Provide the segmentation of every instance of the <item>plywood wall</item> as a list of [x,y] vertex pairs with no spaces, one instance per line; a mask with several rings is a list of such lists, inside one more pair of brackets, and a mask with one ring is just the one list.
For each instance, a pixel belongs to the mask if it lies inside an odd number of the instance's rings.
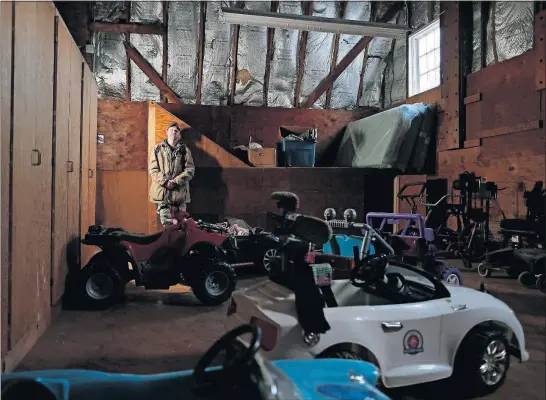
[[[91,108],[96,102],[96,84],[91,78],[82,86],[82,75],[86,69],[90,72],[52,2],[1,2],[2,34],[0,38],[2,49],[2,207],[2,372],[12,370],[51,323],[64,288],[64,281],[68,268],[68,250],[71,239],[79,240],[81,206],[80,202],[81,182],[80,157],[82,95]],[[83,142],[89,143],[91,132],[97,132],[91,116]],[[94,201],[91,195],[85,201]]]

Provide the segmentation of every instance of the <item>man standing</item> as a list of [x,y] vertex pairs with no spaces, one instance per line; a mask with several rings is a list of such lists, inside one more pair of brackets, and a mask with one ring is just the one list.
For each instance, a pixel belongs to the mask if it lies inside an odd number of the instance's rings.
[[150,188],[150,201],[157,204],[157,211],[160,217],[161,225],[168,226],[173,224],[170,207],[185,211],[188,204],[191,200],[189,186],[189,181],[194,177],[195,167],[191,153],[188,147],[181,142],[182,133],[180,127],[177,123],[171,123],[167,130],[167,139],[154,146],[150,159],[149,166],[149,171],[152,181]]

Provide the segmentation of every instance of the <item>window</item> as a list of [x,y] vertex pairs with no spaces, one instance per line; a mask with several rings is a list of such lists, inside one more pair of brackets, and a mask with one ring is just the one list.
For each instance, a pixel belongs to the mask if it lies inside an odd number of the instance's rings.
[[430,24],[409,37],[409,95],[412,96],[424,92],[440,85],[440,28],[439,19]]

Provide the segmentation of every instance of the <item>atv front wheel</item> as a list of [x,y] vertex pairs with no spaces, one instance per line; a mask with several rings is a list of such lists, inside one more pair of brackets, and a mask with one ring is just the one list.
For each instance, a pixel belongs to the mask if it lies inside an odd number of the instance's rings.
[[123,301],[125,288],[125,281],[119,272],[109,264],[103,263],[92,263],[85,266],[81,272],[82,275],[80,291],[83,301],[83,306],[88,309],[100,310],[105,309],[111,306],[119,303]]
[[494,392],[504,383],[510,365],[510,361],[507,340],[501,332],[490,330],[480,330],[472,332],[465,338],[458,351],[455,366],[455,377],[459,387],[466,391],[465,395],[469,398],[474,398],[481,397]]
[[480,263],[478,266],[477,271],[480,276],[485,277],[490,277],[492,272],[488,263]]
[[521,273],[518,278],[518,281],[523,287],[528,289],[532,289],[536,288],[537,280],[537,278],[535,274],[531,272],[527,271]]
[[210,306],[220,305],[229,299],[236,286],[237,277],[235,272],[231,265],[221,261],[214,261],[203,266],[201,274],[191,285],[192,290],[195,296],[204,304]]

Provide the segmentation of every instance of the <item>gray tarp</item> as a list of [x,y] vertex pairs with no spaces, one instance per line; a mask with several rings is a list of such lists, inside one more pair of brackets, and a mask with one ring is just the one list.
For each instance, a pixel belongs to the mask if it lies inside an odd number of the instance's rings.
[[[430,108],[422,103],[403,105],[348,124],[341,142],[336,161],[336,166],[345,167],[379,168],[383,169],[394,168],[404,171],[409,167],[420,169],[423,168],[431,133],[434,129],[432,121],[435,113],[426,111]],[[423,123],[426,115],[427,121]]]

